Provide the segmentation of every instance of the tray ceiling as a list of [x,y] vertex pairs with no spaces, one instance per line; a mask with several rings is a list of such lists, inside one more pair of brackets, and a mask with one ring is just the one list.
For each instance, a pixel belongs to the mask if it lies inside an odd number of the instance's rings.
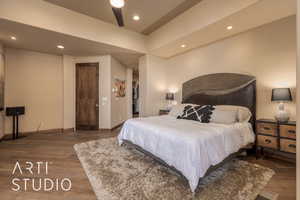
[[[192,7],[198,3],[203,0],[136,0],[127,0],[124,9],[123,7],[123,12],[125,23],[125,28],[141,33],[148,35],[173,19],[188,9]],[[87,15],[91,17],[99,19],[103,21],[117,25],[115,18],[113,15],[111,7],[109,0],[90,0],[86,1],[82,0],[44,0],[53,4]],[[132,19],[133,15],[140,15],[140,21],[135,21]]]

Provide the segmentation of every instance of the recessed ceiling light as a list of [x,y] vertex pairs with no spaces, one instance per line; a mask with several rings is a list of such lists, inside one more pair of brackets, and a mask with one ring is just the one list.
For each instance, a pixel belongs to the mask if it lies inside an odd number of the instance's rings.
[[124,7],[125,3],[124,0],[110,0],[110,4],[114,7],[116,8],[120,8]]
[[187,46],[184,44],[182,44],[181,47],[184,48]]
[[62,45],[57,45],[57,48],[62,49],[64,49],[64,46]]
[[140,16],[136,15],[134,15],[133,18],[133,20],[138,21],[140,20]]
[[233,29],[233,26],[227,26],[227,30],[229,30]]
[[12,39],[10,40],[16,40],[18,39],[14,36],[9,37]]

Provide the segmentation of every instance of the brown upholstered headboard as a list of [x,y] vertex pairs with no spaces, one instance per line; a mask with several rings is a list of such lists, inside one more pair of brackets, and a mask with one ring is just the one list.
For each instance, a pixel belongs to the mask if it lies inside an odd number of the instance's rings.
[[255,126],[256,108],[256,81],[255,77],[247,75],[230,73],[218,73],[216,74],[212,74],[201,76],[186,82],[183,84],[182,93],[182,103],[190,103],[202,105],[233,105],[244,106],[250,109],[252,113],[252,117],[251,121],[254,127]]

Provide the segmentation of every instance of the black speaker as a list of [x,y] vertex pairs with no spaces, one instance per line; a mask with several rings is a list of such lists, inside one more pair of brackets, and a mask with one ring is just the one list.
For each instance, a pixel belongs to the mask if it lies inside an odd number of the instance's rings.
[[25,108],[24,106],[20,106],[18,107],[7,107],[6,110],[6,116],[11,116],[24,115],[25,113]]

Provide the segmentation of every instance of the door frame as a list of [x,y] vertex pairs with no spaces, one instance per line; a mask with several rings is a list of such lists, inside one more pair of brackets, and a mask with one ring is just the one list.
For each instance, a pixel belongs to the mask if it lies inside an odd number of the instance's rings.
[[[75,71],[75,124],[76,130],[99,130],[99,111],[100,107],[99,102],[99,62],[91,62],[89,63],[75,63],[76,68]],[[78,86],[78,81],[77,83],[78,77],[79,76],[78,69],[81,67],[96,67],[96,75],[97,83],[98,83],[96,87],[97,93],[97,98],[98,106],[95,105],[95,108],[97,112],[96,119],[97,120],[96,125],[92,126],[82,126],[78,125],[77,118],[77,106],[78,98],[77,100]]]

